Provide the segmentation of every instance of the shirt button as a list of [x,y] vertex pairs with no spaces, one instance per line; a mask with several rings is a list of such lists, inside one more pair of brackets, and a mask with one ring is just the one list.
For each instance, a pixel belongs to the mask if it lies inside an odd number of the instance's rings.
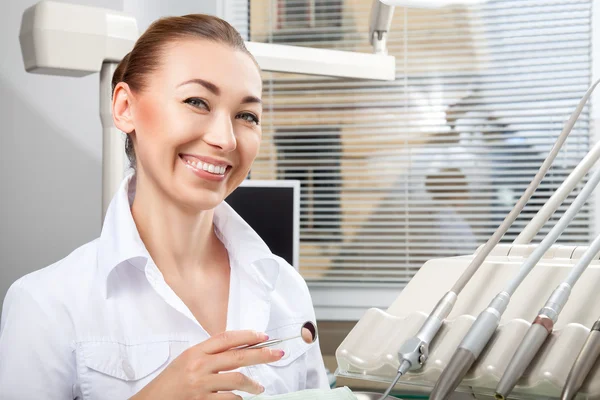
[[127,378],[131,380],[135,378],[135,372],[129,362],[125,359],[123,359],[122,362],[122,367],[125,374]]

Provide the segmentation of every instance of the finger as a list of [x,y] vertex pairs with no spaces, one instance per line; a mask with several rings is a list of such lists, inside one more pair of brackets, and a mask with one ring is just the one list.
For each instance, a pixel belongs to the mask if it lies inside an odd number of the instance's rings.
[[227,331],[217,335],[197,345],[198,348],[207,354],[215,354],[223,352],[235,347],[246,345],[253,345],[268,340],[268,336],[266,334],[248,330],[241,330],[239,331]]
[[236,349],[210,356],[211,358],[207,364],[211,367],[212,372],[231,371],[241,367],[274,362],[279,360],[283,357],[284,353],[282,350],[266,348],[260,348],[258,349]]
[[230,372],[228,373],[221,373],[212,375],[209,382],[207,382],[206,389],[212,392],[232,391],[237,390],[253,394],[259,394],[264,391],[264,387],[254,380],[239,372]]
[[242,397],[234,394],[230,392],[229,393],[225,392],[223,393],[215,393],[211,394],[206,398],[209,400],[242,400]]
[[313,335],[310,330],[306,328],[302,328],[301,333],[302,340],[306,343],[309,344],[313,342]]

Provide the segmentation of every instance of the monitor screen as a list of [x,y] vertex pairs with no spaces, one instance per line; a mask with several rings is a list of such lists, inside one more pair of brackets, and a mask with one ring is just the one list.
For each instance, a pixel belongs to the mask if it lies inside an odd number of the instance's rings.
[[295,180],[257,180],[247,179],[226,198],[226,202],[256,231],[272,252],[286,260],[289,264],[298,270],[299,244],[299,220],[300,182]]

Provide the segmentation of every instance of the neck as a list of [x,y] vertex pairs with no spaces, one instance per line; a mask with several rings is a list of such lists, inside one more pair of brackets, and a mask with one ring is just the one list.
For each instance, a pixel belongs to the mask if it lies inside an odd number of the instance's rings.
[[205,269],[213,265],[210,261],[214,256],[216,251],[222,246],[213,229],[213,210],[207,210],[192,214],[178,206],[166,193],[148,181],[148,177],[140,176],[138,171],[136,186],[136,193],[132,207],[132,215],[141,238],[153,260],[165,276],[183,278],[200,269]]

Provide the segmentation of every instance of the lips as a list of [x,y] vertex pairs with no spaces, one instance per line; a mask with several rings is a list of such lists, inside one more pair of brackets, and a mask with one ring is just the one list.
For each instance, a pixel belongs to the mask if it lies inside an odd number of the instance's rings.
[[224,175],[227,170],[230,166],[228,163],[217,160],[202,157],[202,159],[196,156],[185,154],[180,154],[180,158],[189,166],[199,171],[204,171],[211,174],[218,175]]

